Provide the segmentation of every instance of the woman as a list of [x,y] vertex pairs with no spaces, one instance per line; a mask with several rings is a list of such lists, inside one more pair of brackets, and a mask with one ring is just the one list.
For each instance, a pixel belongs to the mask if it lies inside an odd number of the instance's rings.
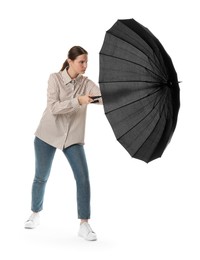
[[102,103],[98,86],[89,79],[83,75],[87,67],[87,58],[88,54],[86,50],[79,46],[74,46],[69,50],[67,59],[64,63],[61,71],[50,75],[48,83],[47,98],[47,106],[35,134],[34,147],[35,145],[35,163],[36,167],[35,172],[35,176],[32,188],[32,214],[25,224],[25,228],[33,229],[39,224],[39,213],[43,208],[43,200],[45,191],[45,187],[49,176],[54,155],[57,148],[61,149],[68,160],[72,169],[76,181],[77,193],[77,203],[78,217],[81,221],[79,231],[79,235],[87,240],[97,240],[96,234],[92,230],[88,222],[90,218],[90,185],[87,164],[83,146],[87,105],[95,101]]

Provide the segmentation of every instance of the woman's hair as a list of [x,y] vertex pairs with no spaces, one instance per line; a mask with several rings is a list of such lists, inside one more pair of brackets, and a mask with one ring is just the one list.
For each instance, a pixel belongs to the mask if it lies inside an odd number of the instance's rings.
[[[74,46],[69,50],[68,55],[68,59],[71,59],[72,61],[76,59],[79,56],[83,54],[88,54],[86,50],[79,46]],[[69,67],[69,64],[66,58],[65,62],[64,62],[62,67],[61,70],[62,72],[65,68]]]

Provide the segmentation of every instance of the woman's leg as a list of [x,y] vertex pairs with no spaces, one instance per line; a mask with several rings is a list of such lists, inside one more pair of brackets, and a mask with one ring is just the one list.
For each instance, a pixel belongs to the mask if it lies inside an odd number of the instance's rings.
[[45,190],[46,185],[50,172],[52,164],[53,159],[55,154],[56,148],[48,144],[36,137],[34,141],[35,153],[35,175],[32,187],[32,206],[31,208],[33,212],[38,212],[42,210],[43,208],[43,201]]
[[84,150],[83,145],[76,144],[64,149],[63,151],[68,160],[73,171],[75,180],[76,180],[77,192],[77,200],[78,218],[82,220],[87,221],[90,217],[90,186],[88,170],[85,154]]

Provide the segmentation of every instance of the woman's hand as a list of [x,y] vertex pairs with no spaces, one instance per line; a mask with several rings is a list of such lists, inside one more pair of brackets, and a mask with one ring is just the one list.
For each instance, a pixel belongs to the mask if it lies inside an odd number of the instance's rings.
[[93,101],[92,97],[91,99],[90,96],[86,95],[83,96],[79,96],[78,99],[80,105],[89,104]]

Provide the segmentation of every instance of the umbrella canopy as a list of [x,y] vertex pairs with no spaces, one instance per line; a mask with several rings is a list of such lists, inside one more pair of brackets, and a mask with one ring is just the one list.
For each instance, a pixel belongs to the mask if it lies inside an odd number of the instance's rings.
[[178,113],[180,105],[179,94],[179,86],[176,72],[171,59],[157,38],[145,27],[137,22],[133,19],[119,20],[106,32],[104,41],[100,53],[100,67],[99,82],[106,116],[111,125],[117,139],[130,154],[133,157],[144,161],[149,162],[161,156],[171,138],[176,126]]

